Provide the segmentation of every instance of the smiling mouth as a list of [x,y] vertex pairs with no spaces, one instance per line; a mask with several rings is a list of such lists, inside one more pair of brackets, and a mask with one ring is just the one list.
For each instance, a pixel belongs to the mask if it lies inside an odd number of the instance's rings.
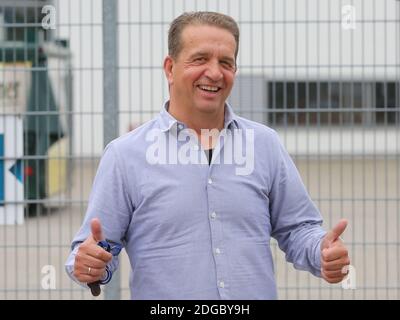
[[203,91],[212,93],[216,93],[216,92],[220,91],[221,88],[214,86],[199,85],[198,88],[202,90]]

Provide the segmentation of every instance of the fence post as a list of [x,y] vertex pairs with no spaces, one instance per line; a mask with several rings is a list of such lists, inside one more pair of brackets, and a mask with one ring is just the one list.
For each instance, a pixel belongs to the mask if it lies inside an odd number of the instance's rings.
[[[102,6],[103,16],[103,104],[103,140],[104,146],[117,137],[119,133],[119,126],[118,111],[119,107],[118,100],[118,39],[117,19],[118,11],[118,1],[110,0],[103,0]],[[120,272],[118,269],[113,275],[111,282],[106,286],[105,293],[105,299],[110,300],[118,300],[121,298],[120,289]]]

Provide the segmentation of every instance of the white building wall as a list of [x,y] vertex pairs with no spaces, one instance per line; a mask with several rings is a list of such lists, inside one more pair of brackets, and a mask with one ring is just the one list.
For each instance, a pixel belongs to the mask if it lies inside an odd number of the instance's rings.
[[[274,79],[400,79],[399,20],[399,1],[391,0],[323,0],[288,0],[284,1],[264,0],[241,1],[237,0],[225,1],[119,0],[120,101],[120,134],[126,132],[129,128],[152,118],[160,110],[162,102],[169,97],[162,69],[163,58],[167,53],[167,38],[168,24],[183,11],[212,10],[229,14],[239,22],[241,30],[241,40],[239,54],[239,74],[255,74]],[[56,32],[61,37],[69,38],[74,56],[74,66],[79,69],[74,72],[74,109],[77,113],[74,118],[75,131],[74,152],[78,155],[100,154],[103,148],[102,133],[102,65],[101,0],[85,1],[58,1],[58,17],[61,24]],[[353,5],[355,14],[355,29],[344,29],[342,23],[342,8],[346,5]],[[78,26],[94,22],[94,26]],[[95,117],[88,113],[96,111]]]

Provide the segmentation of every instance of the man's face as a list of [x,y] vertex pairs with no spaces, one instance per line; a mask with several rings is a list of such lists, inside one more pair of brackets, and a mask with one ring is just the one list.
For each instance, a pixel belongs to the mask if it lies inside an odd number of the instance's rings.
[[225,101],[229,95],[233,85],[236,69],[235,53],[236,47],[236,43],[233,35],[227,30],[213,26],[203,25],[197,25],[195,26],[187,26],[182,32],[181,37],[182,49],[178,56],[175,60],[169,57],[166,58],[166,63],[170,58],[169,62],[172,68],[166,68],[166,73],[170,86],[171,94],[179,108],[183,107],[189,111],[195,111],[205,113],[215,113],[224,108]]

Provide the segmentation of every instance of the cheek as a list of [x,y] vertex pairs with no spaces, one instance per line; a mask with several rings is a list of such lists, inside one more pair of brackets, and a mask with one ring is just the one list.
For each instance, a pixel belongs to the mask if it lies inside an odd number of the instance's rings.
[[192,67],[190,68],[189,68],[183,72],[183,82],[184,80],[187,85],[192,85],[193,83],[201,78],[205,71],[204,68],[200,67]]
[[230,73],[226,72],[224,76],[225,76],[225,81],[228,88],[232,88],[234,82],[235,76],[235,75],[229,72]]

